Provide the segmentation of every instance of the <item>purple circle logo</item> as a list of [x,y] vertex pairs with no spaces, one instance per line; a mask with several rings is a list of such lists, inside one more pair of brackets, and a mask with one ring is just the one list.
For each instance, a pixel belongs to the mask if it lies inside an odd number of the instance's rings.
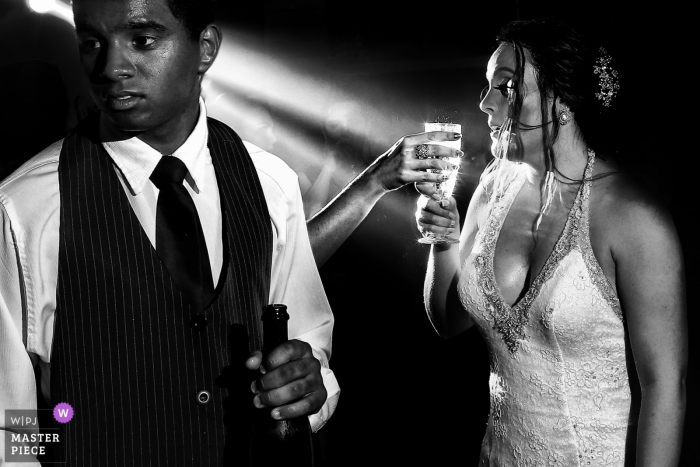
[[53,415],[56,421],[60,423],[66,423],[72,420],[74,413],[72,406],[67,403],[63,402],[56,405],[53,411]]

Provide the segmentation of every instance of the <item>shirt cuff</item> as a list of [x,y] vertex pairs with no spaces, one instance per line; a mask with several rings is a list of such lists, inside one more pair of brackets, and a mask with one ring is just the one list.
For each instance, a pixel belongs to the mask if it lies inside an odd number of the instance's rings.
[[324,426],[333,414],[336,408],[340,394],[340,388],[336,378],[332,370],[326,367],[322,367],[321,372],[323,383],[327,392],[327,398],[320,411],[309,416],[309,421],[313,432],[316,432]]

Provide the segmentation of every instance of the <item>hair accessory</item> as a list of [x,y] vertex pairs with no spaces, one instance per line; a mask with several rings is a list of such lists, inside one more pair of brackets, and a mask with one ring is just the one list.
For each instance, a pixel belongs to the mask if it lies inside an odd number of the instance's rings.
[[611,57],[603,47],[599,47],[600,55],[596,60],[596,64],[594,67],[594,74],[599,75],[599,83],[601,91],[595,95],[601,101],[603,106],[610,107],[611,101],[615,96],[619,90],[618,75],[617,71],[610,67]]
[[571,122],[572,116],[570,111],[567,107],[563,107],[558,113],[558,121],[560,126],[564,126]]

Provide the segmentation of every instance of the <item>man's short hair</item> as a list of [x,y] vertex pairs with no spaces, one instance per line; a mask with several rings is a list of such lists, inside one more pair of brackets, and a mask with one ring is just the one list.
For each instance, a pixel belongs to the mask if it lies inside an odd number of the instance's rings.
[[188,32],[190,37],[194,41],[198,41],[200,35],[207,25],[211,24],[214,20],[215,16],[214,9],[214,0],[167,0],[168,5],[174,17],[179,20]]

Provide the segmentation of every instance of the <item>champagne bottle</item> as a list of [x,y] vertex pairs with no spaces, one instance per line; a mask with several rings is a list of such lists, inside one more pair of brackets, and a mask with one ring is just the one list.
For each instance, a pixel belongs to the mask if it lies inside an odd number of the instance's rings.
[[[311,430],[307,415],[286,420],[276,420],[271,417],[271,408],[265,408],[256,410],[250,447],[251,467],[314,467],[314,454]],[[263,328],[263,357],[267,356],[269,352],[288,339],[287,323],[289,319],[286,306],[281,304],[272,304],[264,307],[262,316]]]

